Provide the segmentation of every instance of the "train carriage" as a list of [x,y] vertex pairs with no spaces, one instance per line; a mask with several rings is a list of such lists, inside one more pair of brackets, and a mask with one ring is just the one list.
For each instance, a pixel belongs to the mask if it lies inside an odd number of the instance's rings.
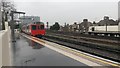
[[98,34],[107,35],[120,37],[120,22],[118,25],[114,25],[104,26],[90,26],[88,32],[90,34]]
[[22,31],[27,34],[37,37],[41,37],[45,35],[45,32],[44,23],[40,22],[36,22],[31,24],[25,25],[22,27]]

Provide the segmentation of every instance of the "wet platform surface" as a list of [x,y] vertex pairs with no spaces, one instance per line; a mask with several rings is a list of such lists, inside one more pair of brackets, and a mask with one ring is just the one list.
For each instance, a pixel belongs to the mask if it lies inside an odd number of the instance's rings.
[[88,66],[84,64],[68,57],[63,55],[59,53],[44,46],[37,43],[22,36],[21,36],[19,40],[18,38],[15,44],[14,44],[12,48],[13,52],[13,65],[16,66]]

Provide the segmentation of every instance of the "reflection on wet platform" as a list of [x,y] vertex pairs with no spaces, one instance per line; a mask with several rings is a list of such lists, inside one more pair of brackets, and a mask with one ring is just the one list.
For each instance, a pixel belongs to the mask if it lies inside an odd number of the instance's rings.
[[29,46],[30,46],[34,49],[40,49],[44,47],[44,46],[35,42],[31,40],[29,40]]

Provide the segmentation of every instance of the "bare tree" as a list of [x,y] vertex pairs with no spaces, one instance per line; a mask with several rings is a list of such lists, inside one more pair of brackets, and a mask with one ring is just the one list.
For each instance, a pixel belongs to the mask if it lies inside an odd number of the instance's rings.
[[10,1],[8,0],[2,0],[1,3],[2,1],[1,5],[2,3],[1,9],[2,7],[2,30],[6,29],[5,28],[5,21],[8,21],[8,16],[10,16],[11,11],[16,11],[14,4]]

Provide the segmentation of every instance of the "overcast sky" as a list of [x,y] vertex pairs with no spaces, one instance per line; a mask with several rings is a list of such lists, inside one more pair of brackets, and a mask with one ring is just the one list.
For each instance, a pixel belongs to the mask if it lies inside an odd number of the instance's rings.
[[46,22],[48,21],[51,25],[52,24],[56,21],[57,21],[62,25],[64,25],[65,22],[71,24],[73,24],[74,21],[82,22],[83,19],[86,18],[91,22],[94,21],[99,21],[106,15],[115,20],[118,19],[118,0],[91,0],[87,1],[89,0],[14,0],[16,7],[18,11],[25,11],[26,13],[26,15],[35,16],[39,16],[41,17],[41,21]]

